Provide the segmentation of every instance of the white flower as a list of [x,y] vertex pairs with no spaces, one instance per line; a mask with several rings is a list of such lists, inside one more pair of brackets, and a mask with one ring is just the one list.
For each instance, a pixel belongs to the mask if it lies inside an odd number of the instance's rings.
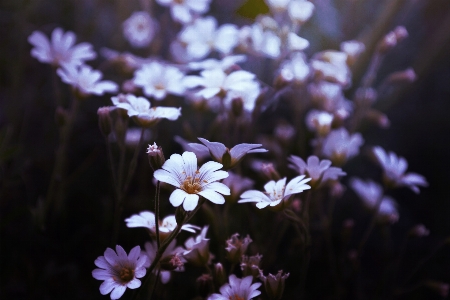
[[288,5],[291,0],[266,0],[267,5],[276,13],[277,12],[281,12],[285,10],[286,10]]
[[198,266],[204,266],[210,263],[211,256],[209,250],[209,239],[205,238],[208,230],[208,226],[205,226],[202,230],[200,235],[196,236],[195,238],[191,237],[186,240],[185,245],[186,251],[184,251],[183,256],[190,262]]
[[40,61],[40,62],[52,64],[56,66],[62,66],[66,67],[73,66],[78,66],[89,60],[96,59],[96,54],[92,48],[92,45],[88,43],[81,43],[74,46],[76,39],[76,37],[74,33],[70,31],[64,33],[61,28],[55,28],[52,33],[51,41],[40,31],[34,31],[28,38],[29,43],[36,47],[31,50],[31,55]]
[[296,84],[300,84],[304,83],[307,79],[310,73],[310,69],[306,61],[305,55],[303,53],[295,52],[290,59],[284,62],[281,67],[280,74],[285,81],[292,82]]
[[143,88],[143,91],[146,96],[153,97],[157,100],[161,100],[165,98],[167,94],[182,95],[185,90],[182,81],[184,74],[176,68],[159,62],[153,62],[144,65],[136,71],[133,81],[135,85]]
[[241,199],[237,203],[256,202],[256,206],[260,209],[264,208],[269,205],[274,206],[278,205],[283,199],[293,194],[301,193],[303,191],[311,188],[307,183],[312,179],[310,178],[304,179],[306,175],[301,175],[294,178],[286,185],[286,178],[281,179],[276,182],[273,180],[266,183],[264,187],[265,191],[264,193],[256,190],[250,190],[245,192],[241,195]]
[[349,159],[359,153],[359,148],[363,143],[364,141],[360,133],[356,133],[351,135],[348,132],[345,128],[340,128],[330,132],[330,133],[325,139],[322,146],[322,154],[331,159],[335,165],[342,165]]
[[419,189],[418,186],[423,186],[425,187],[429,185],[426,180],[423,176],[416,173],[405,173],[407,169],[408,165],[406,159],[402,157],[398,157],[395,153],[391,152],[388,153],[381,147],[378,146],[373,148],[373,152],[378,162],[383,169],[385,179],[388,185],[399,186],[405,186],[409,188],[416,193],[419,193]]
[[325,80],[330,82],[337,83],[344,87],[348,87],[351,82],[351,73],[347,65],[347,60],[348,56],[346,53],[338,51],[327,50],[315,54],[311,61],[311,66],[317,77]]
[[310,186],[318,186],[330,180],[337,180],[341,176],[345,176],[346,174],[341,168],[331,167],[331,161],[325,159],[320,161],[317,156],[309,156],[306,162],[298,156],[291,155],[288,159],[290,163],[289,167],[295,170],[302,175],[306,175],[312,179]]
[[[155,216],[153,212],[148,211],[144,211],[140,213],[133,215],[125,220],[127,227],[132,228],[141,227],[148,228],[155,237],[156,231]],[[160,234],[167,235],[171,233],[176,228],[177,224],[176,220],[174,215],[170,215],[165,217],[162,221],[159,221],[159,228]],[[194,233],[201,228],[194,225],[188,224],[184,224],[180,229]]]
[[281,52],[281,39],[274,31],[270,30],[264,30],[261,24],[256,23],[251,26],[244,26],[240,29],[239,36],[240,44],[246,49],[254,51],[258,54],[271,58],[278,58]]
[[306,117],[306,124],[308,128],[312,131],[316,132],[319,136],[325,136],[330,132],[332,124],[334,117],[333,115],[325,111],[320,111],[316,110],[312,109],[314,110],[309,111]]
[[155,21],[152,19],[148,13],[144,11],[134,12],[123,24],[123,31],[125,38],[129,41],[132,46],[139,48],[148,46],[154,37],[157,26]]
[[208,11],[210,2],[212,0],[156,0],[157,3],[163,6],[170,6],[171,13],[172,19],[181,23],[187,23],[191,22],[193,18],[193,14],[202,14]]
[[76,89],[82,94],[89,95],[89,94],[102,95],[106,92],[112,93],[117,92],[118,88],[117,84],[111,81],[106,80],[101,82],[102,74],[99,70],[93,70],[89,65],[82,65],[76,68],[73,64],[62,68],[57,69],[57,73],[61,78],[62,81],[70,85]]
[[214,59],[213,58],[198,62],[192,62],[188,63],[188,68],[192,70],[218,69],[221,69],[225,71],[238,63],[243,62],[247,59],[245,55],[229,55],[231,56],[227,56],[220,60]]
[[234,274],[229,276],[229,283],[223,285],[220,289],[220,294],[213,294],[209,296],[208,300],[221,300],[238,299],[247,300],[252,299],[262,293],[257,289],[261,286],[260,282],[252,284],[253,276],[248,276],[242,279],[237,278]]
[[215,50],[222,54],[229,54],[238,43],[238,29],[236,25],[232,24],[225,24],[217,28],[217,21],[212,17],[208,17],[197,19],[191,24],[185,27],[180,33],[178,37],[178,41],[185,45],[187,58],[189,60],[199,60],[205,57],[213,50]]
[[223,184],[217,181],[228,177],[228,173],[218,169],[222,168],[222,164],[212,161],[205,163],[199,170],[197,164],[197,159],[194,153],[186,151],[182,155],[174,154],[165,162],[161,169],[155,171],[154,176],[157,180],[170,184],[177,187],[170,196],[169,200],[173,206],[177,207],[183,204],[183,208],[187,211],[193,211],[198,203],[199,195],[217,204],[225,204],[225,199],[221,194],[226,195],[230,195],[230,189]]
[[225,168],[231,168],[237,164],[241,160],[245,154],[250,153],[259,153],[268,152],[265,148],[256,149],[262,146],[262,144],[249,144],[245,143],[236,145],[231,149],[227,148],[224,144],[217,142],[211,142],[203,138],[198,138],[203,144],[194,143],[190,143],[189,146],[197,151],[208,150],[213,159],[218,162],[224,165]]
[[308,1],[302,0],[291,0],[289,3],[288,8],[288,12],[289,16],[293,22],[301,24],[305,23],[312,15],[312,14],[314,10],[314,4]]
[[210,70],[205,70],[200,73],[201,76],[186,76],[184,80],[184,85],[188,88],[192,88],[200,86],[204,88],[196,94],[207,99],[209,99],[220,93],[225,94],[232,91],[235,92],[245,92],[249,90],[258,90],[259,94],[259,86],[255,80],[255,75],[249,72],[242,70],[236,71],[229,74],[225,73],[222,69],[212,69]]
[[140,126],[147,127],[153,125],[161,119],[164,118],[172,121],[177,120],[181,113],[181,108],[167,107],[150,107],[150,102],[146,98],[142,97],[137,97],[131,94],[119,94],[118,96],[110,98],[115,106],[127,110],[128,117],[134,117],[137,122]]
[[137,288],[141,286],[141,282],[138,278],[142,277],[146,274],[146,270],[144,266],[147,260],[147,255],[141,255],[141,251],[139,246],[134,247],[130,252],[128,256],[122,246],[116,245],[116,253],[112,248],[107,248],[103,256],[99,256],[95,261],[95,265],[101,269],[92,270],[92,275],[95,279],[104,280],[100,287],[100,291],[103,296],[111,292],[110,299],[119,299],[124,293],[127,287],[131,289]]

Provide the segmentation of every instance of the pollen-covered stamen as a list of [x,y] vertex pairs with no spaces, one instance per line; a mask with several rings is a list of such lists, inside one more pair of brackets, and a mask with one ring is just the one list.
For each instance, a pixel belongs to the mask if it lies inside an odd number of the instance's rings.
[[130,282],[134,278],[135,274],[135,270],[133,268],[124,266],[125,267],[121,267],[118,271],[118,275],[120,279],[121,282],[126,283]]
[[180,188],[182,189],[186,192],[190,194],[195,194],[199,193],[202,189],[202,180],[196,176],[200,174],[200,173],[197,169],[194,176],[187,176]]

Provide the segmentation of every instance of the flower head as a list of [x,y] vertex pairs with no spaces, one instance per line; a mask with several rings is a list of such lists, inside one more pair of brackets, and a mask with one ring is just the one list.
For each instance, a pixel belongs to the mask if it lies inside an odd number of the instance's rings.
[[261,192],[256,190],[250,190],[245,192],[241,195],[241,199],[237,203],[256,202],[256,206],[260,209],[264,208],[268,206],[275,206],[279,204],[283,199],[293,194],[296,194],[311,188],[307,183],[312,179],[310,178],[304,179],[306,175],[301,175],[294,178],[286,185],[286,178],[281,179],[276,182],[273,179],[264,185],[265,192]]
[[222,164],[211,161],[204,164],[198,170],[196,155],[192,152],[185,151],[182,155],[174,154],[165,162],[161,169],[155,171],[154,176],[157,180],[170,184],[176,187],[170,196],[169,200],[173,206],[177,207],[183,204],[183,208],[187,211],[192,211],[197,206],[199,199],[199,195],[217,204],[222,204],[226,201],[222,195],[230,195],[230,189],[223,184],[217,181],[228,177],[228,173],[218,169],[222,168]]
[[117,245],[115,252],[112,248],[107,248],[103,256],[99,256],[95,261],[95,265],[101,269],[92,270],[92,274],[95,279],[104,280],[100,287],[100,291],[103,296],[111,292],[110,299],[119,299],[124,293],[127,287],[133,289],[140,287],[141,282],[138,278],[142,277],[146,274],[146,270],[144,266],[147,260],[147,255],[142,255],[139,245],[133,248],[128,255],[121,246]]
[[148,13],[144,11],[134,12],[123,24],[123,30],[125,38],[129,41],[132,46],[139,48],[148,46],[152,40],[155,34],[156,28],[157,27],[156,22],[152,19]]
[[117,84],[111,81],[106,80],[101,82],[102,74],[99,70],[93,70],[90,66],[86,65],[82,65],[78,67],[73,65],[69,65],[62,68],[57,69],[57,73],[61,78],[62,81],[70,85],[77,90],[83,95],[88,95],[93,94],[98,95],[102,95],[106,92],[112,93],[116,92],[118,88]]
[[331,159],[332,162],[337,165],[342,165],[349,159],[359,153],[359,148],[363,143],[364,141],[360,133],[355,133],[351,135],[348,132],[345,128],[340,128],[330,132],[330,133],[325,139],[322,146],[322,154]]
[[218,162],[224,165],[224,168],[227,169],[234,167],[243,157],[246,153],[257,153],[268,152],[265,148],[256,149],[262,146],[262,144],[246,144],[246,143],[235,145],[232,149],[226,148],[224,144],[217,142],[211,142],[203,138],[198,138],[203,144],[194,143],[190,143],[189,146],[197,150],[208,150],[213,159]]
[[134,117],[134,118],[138,125],[145,127],[151,126],[155,124],[159,121],[164,118],[172,121],[177,120],[181,113],[181,108],[169,107],[150,107],[150,102],[146,98],[142,97],[137,97],[131,94],[118,94],[120,95],[110,98],[115,106],[126,110],[129,117]]
[[223,285],[220,289],[220,294],[212,294],[207,300],[231,300],[229,299],[236,300],[247,300],[252,299],[262,293],[257,289],[261,286],[260,282],[252,284],[253,276],[248,276],[242,279],[237,278],[234,274],[229,276],[229,283]]
[[52,33],[51,37],[51,41],[40,31],[34,31],[28,38],[28,42],[34,46],[30,54],[41,62],[65,67],[82,65],[85,61],[94,59],[96,58],[96,54],[92,48],[92,45],[88,43],[81,43],[74,46],[76,39],[76,37],[74,33],[70,31],[65,32],[60,28],[55,28]]
[[186,240],[185,245],[186,251],[184,251],[183,256],[190,262],[198,266],[208,265],[212,257],[209,251],[209,239],[205,238],[208,230],[208,226],[205,226],[202,230],[200,235],[196,236],[195,238],[191,237]]
[[416,193],[419,193],[419,189],[418,186],[423,186],[425,187],[429,185],[426,180],[423,176],[416,173],[405,173],[408,166],[406,159],[402,157],[398,157],[395,153],[391,152],[388,153],[382,148],[378,146],[373,148],[373,153],[384,172],[384,179],[388,186],[405,186],[409,188]]
[[248,247],[248,246],[252,241],[252,240],[248,234],[245,238],[239,238],[239,234],[235,233],[226,241],[227,245],[226,250],[228,251],[227,256],[229,260],[233,263],[235,263],[239,262],[246,251]]

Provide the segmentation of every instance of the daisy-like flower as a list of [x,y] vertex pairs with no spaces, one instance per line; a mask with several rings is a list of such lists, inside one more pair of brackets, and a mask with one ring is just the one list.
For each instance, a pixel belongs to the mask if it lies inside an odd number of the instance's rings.
[[28,42],[34,46],[30,54],[41,62],[51,64],[55,66],[61,66],[65,67],[82,65],[86,61],[91,60],[96,58],[96,54],[91,44],[87,43],[81,43],[77,45],[74,45],[76,40],[76,35],[70,31],[65,32],[60,28],[55,28],[52,33],[51,37],[51,41],[40,31],[34,31],[28,38]]
[[339,166],[344,164],[347,160],[355,156],[359,153],[359,149],[364,141],[360,133],[355,133],[351,135],[348,132],[345,128],[340,128],[330,132],[328,136],[325,139],[322,145],[322,154],[331,159],[333,163]]
[[105,295],[111,292],[110,299],[119,299],[124,293],[127,287],[131,289],[137,288],[141,286],[141,281],[137,278],[141,278],[146,275],[146,270],[144,266],[147,260],[147,255],[142,255],[139,245],[133,248],[128,255],[121,246],[117,245],[115,252],[112,248],[107,248],[103,256],[99,256],[95,261],[95,265],[101,269],[92,270],[92,275],[95,279],[104,280],[100,287],[100,294]]
[[[156,236],[156,231],[155,216],[153,212],[148,211],[144,211],[140,213],[133,215],[125,220],[127,227],[131,228],[142,227],[149,229],[152,236]],[[177,224],[176,219],[174,215],[170,215],[165,217],[162,221],[159,221],[159,227],[160,237],[162,241],[176,228]],[[201,228],[194,225],[188,224],[184,224],[181,229],[187,231],[194,233]]]
[[232,299],[241,300],[250,300],[262,293],[257,289],[261,286],[260,282],[252,284],[253,276],[248,276],[242,279],[237,278],[234,274],[229,276],[229,283],[227,283],[220,288],[220,294],[212,294],[207,300],[228,300]]
[[[176,268],[170,269],[176,271],[184,271],[184,265],[185,259],[180,255],[185,251],[184,247],[176,246],[176,240],[173,240],[168,246],[161,256],[160,262],[170,262],[172,259],[173,266]],[[148,268],[154,260],[158,249],[156,241],[152,241],[150,242],[146,242],[144,246],[146,251],[142,251],[142,255],[147,255],[148,259],[144,265],[144,267]],[[170,281],[171,275],[171,271],[161,269],[160,274],[161,283],[165,284]],[[154,271],[156,273],[156,267]]]
[[134,12],[123,24],[123,32],[125,37],[130,43],[134,47],[140,48],[148,46],[154,37],[157,26],[155,21],[152,19],[148,13],[144,11]]
[[416,173],[405,173],[407,169],[408,165],[406,159],[402,157],[398,157],[395,153],[391,152],[388,153],[381,147],[378,146],[373,148],[373,152],[378,162],[383,169],[384,173],[384,180],[387,185],[396,187],[403,186],[410,188],[413,192],[418,193],[420,192],[418,186],[426,187],[428,184],[426,180],[423,176]]
[[241,195],[241,199],[237,203],[256,202],[256,206],[260,209],[264,208],[268,206],[275,206],[279,204],[283,199],[291,195],[303,192],[303,191],[311,188],[307,183],[312,179],[310,178],[304,179],[306,175],[301,175],[294,178],[286,185],[286,178],[281,179],[276,182],[273,179],[264,185],[265,192],[254,190],[250,190],[245,192]]
[[181,23],[188,23],[192,21],[194,14],[202,14],[208,11],[210,2],[212,0],[156,0],[157,3],[163,6],[169,6],[171,11],[172,19]]
[[216,204],[224,204],[226,199],[221,195],[230,195],[230,189],[223,184],[217,181],[228,177],[228,172],[219,169],[224,166],[219,163],[211,161],[204,164],[198,170],[196,155],[192,152],[185,151],[182,155],[174,154],[165,162],[161,169],[155,171],[154,176],[157,180],[167,183],[176,187],[168,199],[175,208],[183,204],[184,210],[191,211],[195,209],[201,196]]
[[350,181],[350,185],[355,192],[360,198],[363,202],[366,207],[370,209],[375,209],[378,202],[380,202],[377,214],[378,214],[379,220],[383,221],[387,221],[393,223],[398,220],[399,216],[397,209],[397,205],[394,199],[390,197],[383,194],[383,188],[379,185],[371,180],[364,181],[358,178],[352,178]]
[[225,169],[229,169],[235,166],[242,159],[245,154],[250,153],[257,153],[268,152],[268,150],[261,148],[262,144],[239,144],[230,149],[223,144],[218,142],[211,142],[203,138],[198,138],[203,144],[194,143],[190,143],[189,146],[194,149],[198,151],[204,150],[208,150],[213,159],[223,165]]
[[111,93],[115,93],[118,89],[118,85],[111,81],[106,80],[100,81],[102,77],[102,73],[97,70],[93,70],[90,66],[86,65],[82,65],[78,67],[73,65],[69,65],[62,68],[57,69],[57,73],[61,78],[62,81],[70,85],[77,90],[83,95],[88,95],[93,94],[98,95],[102,95],[106,92]]
[[157,100],[162,100],[169,94],[178,95],[182,95],[185,90],[182,80],[184,75],[179,69],[159,62],[153,62],[144,65],[135,72],[133,82],[136,86],[142,87],[143,91],[146,96],[153,97]]
[[137,124],[143,127],[147,127],[151,126],[155,124],[159,121],[164,118],[172,121],[177,120],[181,113],[181,108],[167,107],[150,107],[150,102],[146,98],[142,97],[137,97],[131,94],[119,94],[118,96],[110,98],[115,106],[126,110],[129,117],[133,117]]
[[206,235],[208,230],[208,226],[205,226],[202,230],[200,235],[196,236],[195,238],[191,237],[186,240],[185,245],[186,251],[184,251],[183,256],[185,258],[190,262],[197,266],[201,266],[208,265],[212,257],[209,251],[209,242],[210,240],[206,238]]
[[331,167],[331,161],[325,159],[320,161],[317,156],[309,156],[306,162],[298,156],[291,155],[288,159],[290,163],[289,167],[293,169],[302,175],[305,175],[311,178],[311,183],[309,184],[313,187],[317,187],[325,183],[330,180],[337,180],[341,176],[345,176],[346,174],[341,168]]

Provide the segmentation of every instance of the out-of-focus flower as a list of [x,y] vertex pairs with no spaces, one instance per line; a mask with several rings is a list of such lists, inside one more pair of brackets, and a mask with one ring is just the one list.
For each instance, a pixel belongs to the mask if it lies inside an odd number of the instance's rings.
[[261,24],[256,23],[250,26],[244,26],[240,29],[239,33],[239,37],[240,45],[248,52],[257,54],[265,56],[271,58],[279,58],[281,51],[281,39],[274,31],[270,30],[265,30]]
[[190,61],[203,59],[213,50],[217,51],[221,54],[229,54],[238,43],[238,29],[236,25],[232,24],[224,24],[217,28],[217,20],[210,16],[208,17],[196,19],[192,24],[188,25],[182,30],[178,36],[178,42],[184,45],[186,60]]
[[137,97],[131,94],[118,94],[120,95],[111,98],[114,105],[119,108],[126,110],[129,117],[133,117],[138,125],[143,127],[147,127],[151,126],[155,124],[163,118],[173,121],[178,119],[181,114],[181,108],[167,107],[150,107],[150,102],[146,98],[142,97]]
[[[151,234],[156,237],[156,231],[155,216],[153,212],[148,211],[144,211],[137,214],[133,215],[125,220],[127,227],[131,228],[142,227],[149,229]],[[165,217],[162,221],[159,221],[159,225],[160,239],[163,240],[176,228],[177,224],[176,220],[174,215],[170,215]],[[201,228],[194,225],[188,224],[184,224],[180,229],[194,233]]]
[[334,116],[328,112],[315,110],[310,110],[312,111],[309,111],[306,117],[306,124],[308,128],[312,131],[317,133],[318,136],[325,136],[330,132]]
[[234,274],[229,276],[229,283],[223,285],[220,289],[220,294],[212,294],[207,300],[224,300],[235,299],[250,300],[262,293],[257,289],[261,286],[261,283],[256,283],[252,284],[253,276],[248,276],[242,279],[237,278]]
[[276,182],[273,180],[266,183],[264,187],[265,191],[264,193],[260,191],[254,190],[250,190],[245,192],[241,195],[241,199],[237,203],[256,202],[256,206],[260,209],[267,207],[268,205],[273,206],[277,205],[285,198],[291,195],[303,192],[303,191],[311,188],[307,183],[312,179],[310,178],[304,179],[306,175],[301,175],[294,178],[286,185],[286,178],[281,179]]
[[196,236],[195,238],[191,237],[186,240],[185,245],[186,251],[183,252],[183,256],[191,263],[197,266],[203,266],[208,265],[212,257],[211,256],[209,250],[209,239],[205,238],[208,230],[208,226],[205,226],[201,231],[200,235]]
[[405,186],[409,188],[416,193],[420,193],[418,185],[425,187],[429,185],[426,180],[423,176],[416,173],[405,173],[407,169],[408,165],[406,159],[402,157],[398,157],[395,153],[391,152],[388,153],[381,147],[378,146],[373,148],[373,153],[378,162],[382,168],[384,172],[384,179],[387,186],[395,186],[393,187]]
[[224,248],[228,251],[227,256],[227,257],[232,263],[236,263],[239,262],[246,251],[248,247],[248,246],[252,241],[252,240],[248,234],[245,238],[239,238],[239,234],[235,232],[226,242],[228,247]]
[[285,284],[285,280],[289,277],[290,273],[287,273],[283,275],[283,271],[280,270],[276,275],[273,275],[269,273],[267,277],[263,275],[263,274],[262,270],[260,273],[260,277],[259,278],[263,281],[265,289],[267,293],[267,294],[271,300],[277,300],[282,299],[282,297],[284,290]]
[[241,259],[241,264],[240,264],[243,275],[243,276],[247,276],[251,275],[255,278],[259,277],[261,271],[259,267],[263,256],[258,254],[254,256],[249,256],[243,255]]
[[327,51],[319,52],[314,55],[311,61],[311,66],[317,78],[331,82],[340,84],[343,88],[348,87],[351,81],[351,73],[347,65],[347,54],[343,52],[337,51],[333,51],[329,50]]
[[[161,256],[160,262],[164,261],[166,262],[171,260],[175,256],[184,263],[184,259],[181,255],[186,250],[182,247],[176,246],[176,242],[174,239],[168,246]],[[142,251],[142,254],[146,255],[148,258],[147,262],[143,265],[148,268],[154,260],[158,249],[156,241],[152,241],[150,242],[146,242],[144,246],[146,251]],[[166,284],[170,280],[171,276],[171,271],[161,269],[160,274],[161,283]],[[175,271],[184,271],[184,266],[180,263],[176,268],[172,269]]]
[[181,145],[184,151],[189,151],[194,152],[194,153],[200,162],[201,161],[206,158],[209,157],[210,157],[209,150],[204,148],[200,148],[192,147],[189,145],[192,144],[188,141],[179,136],[175,136],[174,138],[175,142],[176,142]]
[[274,13],[282,12],[286,10],[288,5],[291,0],[265,0],[270,9],[274,11]]
[[193,19],[193,15],[197,14],[202,14],[208,11],[210,2],[212,0],[156,0],[157,3],[163,6],[170,7],[172,19],[181,23],[190,23]]
[[140,11],[138,12],[134,12],[123,24],[123,30],[125,38],[129,41],[132,46],[139,48],[148,46],[152,40],[155,34],[157,28],[157,24],[146,11]]
[[361,53],[365,51],[365,45],[361,42],[355,40],[351,40],[349,41],[345,41],[340,44],[340,47],[341,51],[347,54],[347,65],[352,66]]
[[91,60],[96,58],[96,54],[91,44],[87,43],[81,43],[74,46],[76,39],[76,35],[70,31],[65,32],[60,28],[55,28],[52,33],[51,37],[51,41],[40,31],[34,31],[28,38],[28,42],[34,46],[30,54],[41,62],[51,64],[55,66],[74,67],[81,65],[86,61]]
[[157,100],[161,100],[165,98],[167,94],[180,95],[184,93],[185,89],[182,83],[184,75],[181,71],[174,67],[158,62],[153,62],[143,65],[141,69],[136,70],[133,81],[135,85],[143,88],[143,91],[146,96],[153,97]]
[[310,186],[314,187],[318,187],[324,184],[330,180],[338,180],[340,176],[345,176],[346,174],[341,168],[331,167],[331,161],[325,159],[320,161],[317,156],[309,156],[306,162],[298,156],[291,155],[288,159],[290,163],[289,167],[293,169],[302,175],[305,175],[311,178]]
[[138,278],[142,277],[146,274],[146,270],[144,266],[147,260],[147,255],[142,255],[139,245],[133,248],[128,255],[121,246],[117,245],[116,247],[116,251],[110,248],[105,249],[104,256],[99,256],[95,261],[95,265],[101,269],[92,270],[92,276],[98,280],[104,280],[100,287],[100,294],[105,295],[111,292],[110,299],[119,299],[124,293],[127,287],[131,289],[137,288],[141,286],[141,282]]
[[281,66],[280,71],[280,75],[284,81],[291,83],[295,85],[300,85],[304,83],[307,79],[310,73],[310,69],[306,61],[306,59],[303,53],[295,52],[297,53],[292,54],[289,60],[285,61]]
[[229,169],[235,166],[242,159],[245,154],[250,153],[261,153],[269,151],[263,148],[257,149],[263,145],[261,144],[247,144],[245,143],[236,145],[230,149],[223,144],[218,142],[211,142],[203,138],[197,138],[204,144],[192,143],[189,144],[190,147],[196,150],[202,150],[207,149],[214,160],[222,164],[225,169]]
[[312,15],[314,11],[314,4],[308,1],[304,0],[291,0],[288,5],[288,12],[289,16],[292,21],[293,22],[301,25],[302,24],[309,20],[309,19]]
[[253,186],[254,182],[254,181],[248,178],[241,176],[230,171],[229,172],[229,176],[222,181],[222,182],[230,188],[231,192],[231,198],[235,201],[243,191],[247,190]]
[[368,180],[365,182],[360,179],[356,178],[352,178],[350,181],[350,185],[363,202],[366,207],[370,209],[375,209],[378,202],[381,201],[378,211],[378,215],[381,220],[386,220],[391,223],[398,221],[399,215],[396,207],[397,205],[395,200],[388,196],[384,196],[382,187],[376,183],[371,180]]
[[70,85],[78,91],[83,95],[88,95],[93,94],[98,95],[102,95],[106,92],[112,93],[117,92],[118,88],[117,84],[111,81],[106,80],[100,81],[102,77],[102,73],[97,70],[93,70],[90,66],[86,65],[82,65],[78,67],[73,65],[69,65],[62,68],[57,69],[57,73],[61,78],[62,81]]
[[169,200],[173,206],[177,207],[183,204],[184,211],[192,211],[197,206],[199,199],[199,195],[216,204],[224,204],[226,199],[221,195],[230,195],[230,189],[223,184],[217,181],[228,177],[228,172],[218,169],[222,168],[222,164],[211,161],[204,164],[198,170],[196,155],[192,152],[185,151],[182,155],[174,154],[165,162],[161,169],[155,171],[154,176],[157,180],[167,183],[176,187],[170,196]]
[[359,149],[364,141],[360,133],[355,133],[351,135],[348,132],[345,128],[340,128],[330,132],[323,142],[322,149],[322,154],[331,159],[334,164],[339,166],[343,165],[346,161],[359,153]]
[[212,58],[197,62],[192,62],[188,63],[188,68],[192,70],[196,70],[217,69],[221,69],[225,71],[227,70],[238,63],[243,62],[247,59],[245,55],[229,55],[231,56],[227,56],[220,60],[214,59]]
[[408,235],[414,237],[424,237],[429,235],[430,231],[422,224],[418,224],[409,230]]

